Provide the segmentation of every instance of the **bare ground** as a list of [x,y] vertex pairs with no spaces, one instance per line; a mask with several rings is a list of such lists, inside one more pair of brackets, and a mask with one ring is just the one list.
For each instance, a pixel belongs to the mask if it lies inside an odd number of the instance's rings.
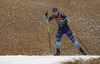
[[[20,55],[18,54],[25,55],[44,55],[49,54],[49,45],[48,38],[47,25],[45,21],[45,17],[44,13],[48,10],[49,12],[49,16],[52,15],[51,9],[55,7],[57,7],[59,11],[60,11],[69,17],[71,20],[69,23],[69,24],[73,30],[74,30],[77,35],[85,45],[91,53],[93,55],[100,55],[100,0],[62,0],[0,0],[0,55]],[[81,54],[75,46],[69,39],[66,35],[63,35],[62,39],[61,40],[61,55],[81,55]],[[53,55],[56,51],[56,38],[57,28],[58,28],[56,23],[54,20],[50,22],[50,32],[52,48],[52,53]],[[86,52],[87,52],[81,44],[79,43]],[[74,38],[78,41],[76,37]]]

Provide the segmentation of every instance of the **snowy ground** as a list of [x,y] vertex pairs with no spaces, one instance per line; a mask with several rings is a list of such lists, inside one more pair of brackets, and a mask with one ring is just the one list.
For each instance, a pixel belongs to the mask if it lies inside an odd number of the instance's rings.
[[100,56],[24,56],[18,55],[20,56],[0,56],[0,64],[61,64],[63,62],[72,61],[76,60],[80,60],[80,59],[85,61],[86,60],[94,58],[100,58]]

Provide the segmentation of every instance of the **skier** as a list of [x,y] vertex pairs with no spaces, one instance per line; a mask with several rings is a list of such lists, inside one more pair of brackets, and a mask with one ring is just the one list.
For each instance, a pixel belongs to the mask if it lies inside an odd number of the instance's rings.
[[56,38],[56,45],[57,53],[53,55],[57,56],[55,55],[59,56],[60,54],[60,40],[63,34],[65,33],[75,45],[80,51],[82,54],[86,55],[86,54],[79,45],[77,41],[75,40],[71,30],[70,29],[67,23],[71,20],[66,16],[63,14],[57,11],[59,10],[57,8],[53,8],[52,11],[54,15],[53,15],[48,18],[47,17],[45,18],[46,22],[49,22],[53,19],[55,19],[59,27],[58,30]]

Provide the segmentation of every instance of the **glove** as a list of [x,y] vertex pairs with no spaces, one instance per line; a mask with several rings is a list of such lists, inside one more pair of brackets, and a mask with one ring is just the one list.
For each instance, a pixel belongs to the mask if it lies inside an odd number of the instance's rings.
[[48,22],[48,18],[47,17],[45,18],[46,22]]
[[45,15],[47,18],[48,14],[48,11],[46,11]]

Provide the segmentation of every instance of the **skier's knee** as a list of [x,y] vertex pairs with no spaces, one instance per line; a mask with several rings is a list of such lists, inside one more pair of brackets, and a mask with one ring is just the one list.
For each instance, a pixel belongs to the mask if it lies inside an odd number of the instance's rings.
[[60,38],[56,37],[56,41],[60,42]]
[[75,39],[73,38],[70,40],[73,42],[75,42]]

